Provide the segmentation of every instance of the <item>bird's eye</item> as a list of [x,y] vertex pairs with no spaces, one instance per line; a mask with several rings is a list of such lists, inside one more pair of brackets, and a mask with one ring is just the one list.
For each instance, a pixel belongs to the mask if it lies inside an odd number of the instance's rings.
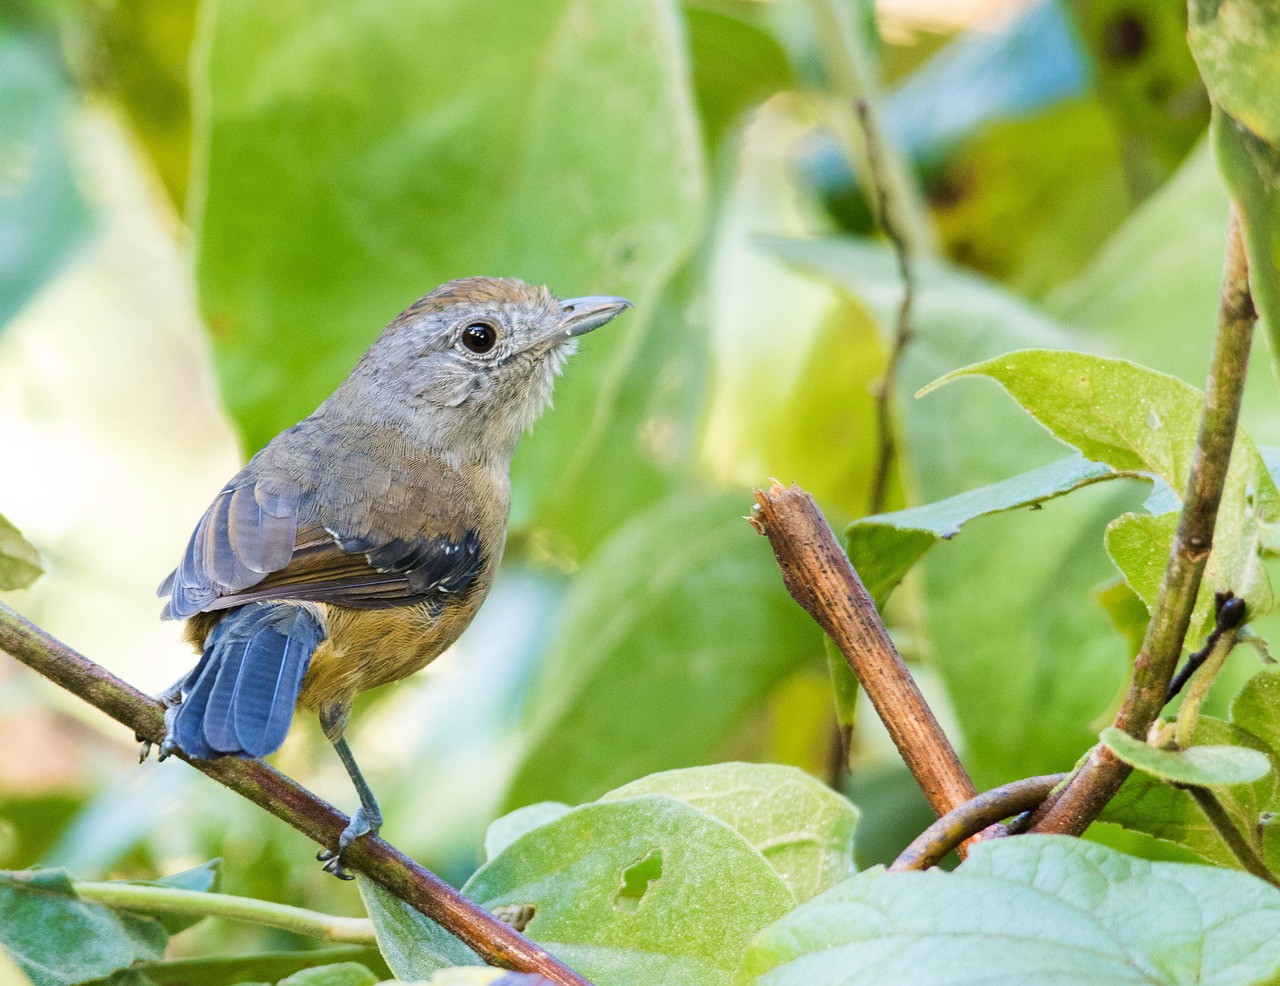
[[464,346],[469,350],[478,354],[483,354],[492,350],[497,340],[497,332],[495,328],[487,323],[478,322],[467,325],[462,331],[461,338]]

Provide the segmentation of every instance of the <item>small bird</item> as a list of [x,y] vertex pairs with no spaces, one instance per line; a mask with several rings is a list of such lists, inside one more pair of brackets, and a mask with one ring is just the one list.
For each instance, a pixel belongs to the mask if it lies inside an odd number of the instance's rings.
[[338,389],[309,417],[276,436],[223,488],[195,527],[183,558],[160,587],[165,619],[187,619],[186,636],[202,655],[194,668],[161,696],[167,707],[162,757],[176,749],[193,758],[263,758],[281,747],[297,707],[315,712],[356,787],[361,805],[340,837],[337,850],[318,854],[330,873],[349,880],[341,856],[357,837],[379,831],[382,813],[343,736],[354,697],[367,689],[403,678],[423,668],[454,642],[471,621],[488,591],[504,549],[510,502],[509,466],[517,441],[550,403],[554,382],[581,335],[601,326],[632,305],[620,297],[586,297],[560,302],[546,289],[510,279],[471,277],[445,283],[402,312],[379,336]]

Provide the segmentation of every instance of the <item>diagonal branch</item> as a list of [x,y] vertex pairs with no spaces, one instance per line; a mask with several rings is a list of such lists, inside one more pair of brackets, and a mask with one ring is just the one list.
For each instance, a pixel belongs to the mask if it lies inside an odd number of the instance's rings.
[[[343,856],[349,869],[365,875],[457,937],[491,965],[540,975],[561,986],[591,986],[585,980],[534,943],[470,901],[387,842],[366,836],[356,841]],[[158,744],[164,734],[163,710],[160,704],[45,632],[0,603],[0,649],[128,727],[140,737]],[[193,767],[270,812],[322,846],[336,850],[338,838],[349,819],[265,763],[228,758],[188,761]]]
[[[1182,650],[1211,546],[1237,428],[1256,316],[1248,281],[1248,264],[1242,241],[1239,214],[1233,204],[1230,216],[1217,331],[1206,390],[1204,408],[1181,514],[1143,644],[1135,662],[1134,676],[1114,725],[1141,740],[1162,709]],[[1105,747],[1097,745],[1066,788],[1033,819],[1032,832],[1081,834],[1116,793],[1131,770]]]
[[858,679],[931,806],[940,816],[978,795],[975,788],[893,644],[870,597],[813,498],[795,484],[788,489],[776,482],[768,492],[756,490],[757,510],[750,520],[770,541],[789,592],[833,640]]

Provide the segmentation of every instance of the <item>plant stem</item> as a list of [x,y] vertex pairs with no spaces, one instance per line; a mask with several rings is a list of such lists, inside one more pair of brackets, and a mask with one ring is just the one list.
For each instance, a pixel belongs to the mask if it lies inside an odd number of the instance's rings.
[[[1135,664],[1133,677],[1115,725],[1141,740],[1161,710],[1183,646],[1208,557],[1237,428],[1256,316],[1249,289],[1247,261],[1242,242],[1239,215],[1233,204],[1229,217],[1226,255],[1218,321],[1201,421],[1181,514],[1150,621]],[[1131,769],[1099,744],[1059,796],[1035,819],[1032,831],[1080,835],[1113,797]]]
[[223,894],[131,883],[74,881],[72,885],[79,896],[111,907],[151,914],[178,914],[239,920],[281,929],[324,941],[361,944],[377,944],[373,926],[370,919],[334,916],[278,903]]
[[893,644],[873,603],[813,498],[794,484],[788,490],[776,482],[768,492],[755,491],[759,511],[750,518],[758,531],[769,538],[788,591],[833,640],[857,678],[932,807],[940,817],[977,795],[975,788]]
[[1203,812],[1237,860],[1245,870],[1275,886],[1280,887],[1280,880],[1269,869],[1253,845],[1237,827],[1214,793],[1209,788],[1188,786],[1183,788],[1194,798]]
[[[837,135],[844,141],[851,168],[861,174],[873,193],[870,197],[885,231],[896,230],[909,254],[914,256],[929,252],[933,249],[932,228],[910,172],[885,134],[874,105],[875,81],[868,63],[868,53],[851,18],[853,5],[833,0],[809,0],[809,7],[829,88],[849,114],[834,122]],[[874,169],[870,160],[873,153],[878,159]],[[860,118],[855,127],[854,113]]]
[[889,868],[889,873],[929,869],[963,842],[999,821],[1038,806],[1052,790],[1069,775],[1054,774],[1023,779],[983,793],[952,810],[931,825],[904,850]]
[[[591,986],[588,982],[539,947],[460,894],[381,838],[366,836],[356,840],[343,856],[348,869],[365,875],[457,937],[490,964],[523,972],[534,972],[561,986]],[[0,604],[0,649],[128,727],[141,738],[158,744],[164,735],[163,708],[158,703],[23,618],[4,604]],[[338,838],[349,819],[263,762],[226,757],[213,760],[188,759],[179,753],[190,765],[273,814],[325,848],[336,849]]]
[[1179,710],[1176,721],[1175,738],[1178,747],[1185,750],[1194,745],[1194,737],[1202,705],[1227,658],[1236,645],[1238,631],[1232,630],[1218,636],[1203,663],[1192,675],[1187,693]]

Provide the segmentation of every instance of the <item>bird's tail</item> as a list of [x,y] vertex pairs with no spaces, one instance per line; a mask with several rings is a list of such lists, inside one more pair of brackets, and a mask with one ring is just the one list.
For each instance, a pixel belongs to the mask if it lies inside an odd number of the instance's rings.
[[266,602],[244,606],[223,618],[206,637],[201,660],[181,684],[181,703],[172,722],[171,736],[176,746],[189,756],[207,759],[227,755],[261,759],[279,748],[287,734],[306,669],[317,646],[328,636],[320,610],[309,604]]

